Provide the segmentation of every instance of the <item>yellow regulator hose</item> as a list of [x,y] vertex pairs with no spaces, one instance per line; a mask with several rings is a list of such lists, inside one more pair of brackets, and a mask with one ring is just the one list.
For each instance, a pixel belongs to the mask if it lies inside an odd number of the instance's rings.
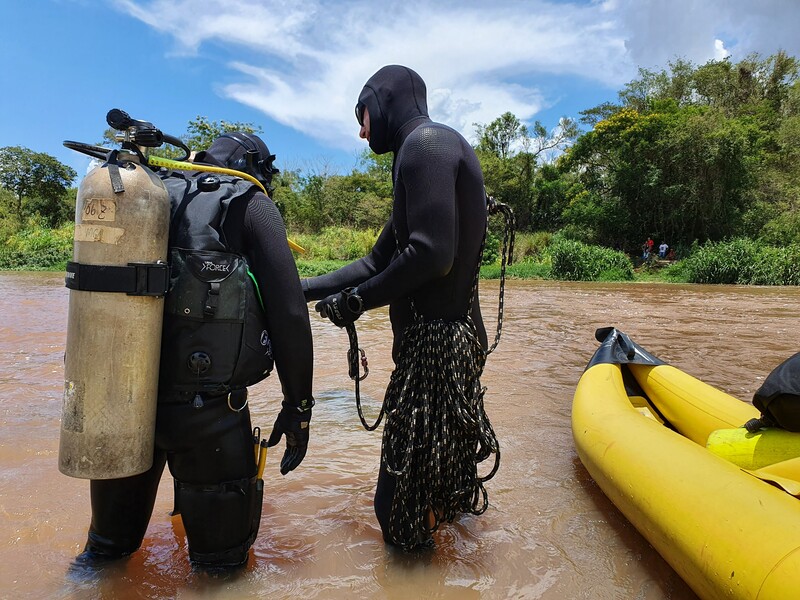
[[[156,156],[149,156],[147,159],[150,165],[174,170],[197,171],[220,173],[232,175],[243,178],[252,183],[261,189],[265,195],[268,195],[266,190],[262,183],[252,176],[246,173],[231,169],[206,165],[177,161]],[[291,249],[300,253],[305,253],[305,249],[287,237],[288,244]]]

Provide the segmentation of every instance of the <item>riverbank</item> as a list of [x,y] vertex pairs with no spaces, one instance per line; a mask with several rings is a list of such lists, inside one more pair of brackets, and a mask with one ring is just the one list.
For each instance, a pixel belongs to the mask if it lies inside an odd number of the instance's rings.
[[[506,267],[506,278],[517,280],[537,280],[558,281],[562,279],[552,277],[552,269],[550,265],[529,260],[525,260],[518,263],[514,263]],[[306,260],[300,259],[296,261],[300,278],[313,277],[331,272],[351,262],[340,260]],[[664,265],[654,269],[639,268],[634,270],[634,276],[631,282],[674,283],[690,283],[675,278]],[[58,264],[44,267],[0,268],[0,273],[28,272],[57,273],[64,273],[67,263],[63,261]],[[493,280],[500,279],[501,273],[501,266],[496,264],[482,266],[480,270],[480,278],[484,280]],[[610,282],[619,280],[609,279]]]
[[[632,278],[614,278],[615,273],[610,273],[608,278],[598,278],[594,281],[618,282],[679,283],[692,283],[685,279],[685,274],[678,261],[659,261],[632,267]],[[506,266],[506,279],[520,280],[569,281],[571,280],[553,276],[552,264],[548,262],[537,262],[530,257]],[[298,271],[302,278],[323,275],[349,263],[350,261],[331,260],[319,261],[298,259],[297,263]],[[480,269],[480,278],[484,280],[493,280],[500,279],[502,268],[500,264],[495,263],[488,265],[482,265]]]
[[[512,264],[507,266],[506,275],[509,279],[566,281],[647,282],[758,285],[800,285],[800,244],[774,247],[746,238],[739,238],[720,242],[695,243],[678,254],[682,260],[672,261],[653,259],[646,261],[618,250],[585,243],[546,232],[529,233],[517,232]],[[68,224],[58,229],[35,227],[17,232],[0,246],[0,271],[63,271],[72,254],[74,225]],[[328,228],[317,234],[299,234],[293,237],[307,252],[296,257],[300,277],[310,277],[327,273],[370,253],[377,237],[377,231],[342,228]],[[489,236],[481,270],[481,279],[497,279],[501,276],[500,240],[494,236]]]

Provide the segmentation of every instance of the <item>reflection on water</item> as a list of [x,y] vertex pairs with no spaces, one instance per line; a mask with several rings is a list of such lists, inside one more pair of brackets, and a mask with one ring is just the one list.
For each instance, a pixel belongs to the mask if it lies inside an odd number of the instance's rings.
[[[596,345],[592,335],[597,326],[616,325],[659,357],[743,399],[749,399],[772,367],[797,350],[799,289],[660,285],[511,282],[507,289],[505,326],[501,345],[489,359],[483,380],[489,389],[485,402],[502,447],[501,469],[488,485],[490,508],[482,517],[466,516],[436,534],[437,550],[411,557],[384,547],[371,506],[379,458],[380,434],[364,432],[357,417],[345,362],[347,335],[314,315],[316,405],[309,454],[299,470],[281,478],[276,455],[268,457],[264,510],[260,531],[247,569],[232,576],[191,571],[180,521],[169,516],[172,501],[171,482],[165,477],[143,548],[125,561],[91,569],[71,564],[84,542],[89,516],[88,483],[59,474],[57,458],[68,293],[59,274],[0,274],[4,310],[0,314],[0,511],[0,597],[27,598],[252,598],[268,596],[275,598],[388,598],[695,599],[694,594],[602,494],[577,460],[568,423],[574,386]],[[370,376],[361,386],[368,418],[376,414],[390,371],[390,332],[385,309],[359,319],[359,338],[370,359]],[[279,405],[279,384],[275,376],[256,387],[251,404],[255,423],[268,432]],[[493,325],[496,282],[484,282],[481,292],[489,329]]]

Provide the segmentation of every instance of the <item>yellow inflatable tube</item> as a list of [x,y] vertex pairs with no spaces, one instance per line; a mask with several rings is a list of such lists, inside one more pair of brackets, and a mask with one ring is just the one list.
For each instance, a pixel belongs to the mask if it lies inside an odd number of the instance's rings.
[[760,414],[756,408],[669,365],[654,366],[631,364],[626,366],[662,415],[683,435],[717,455],[744,469],[748,473],[765,481],[774,483],[793,495],[800,495],[800,434],[777,429],[763,430],[757,434],[750,434],[740,426]]
[[656,366],[635,364],[629,364],[628,367],[641,387],[667,420],[684,436],[698,444],[705,446],[709,436],[714,430],[739,427],[749,420],[759,416],[759,411],[750,405],[669,365],[660,365]]
[[[776,600],[796,597],[800,584],[800,502],[783,491],[752,476],[706,450],[705,442],[711,430],[738,426],[752,416],[753,408],[718,391],[671,367],[627,365],[643,371],[637,379],[665,392],[657,408],[668,418],[676,418],[702,442],[696,442],[644,416],[630,402],[623,383],[620,364],[599,363],[589,367],[579,381],[572,405],[572,430],[577,452],[586,469],[613,503],[702,599]],[[688,391],[686,403],[680,397]]]

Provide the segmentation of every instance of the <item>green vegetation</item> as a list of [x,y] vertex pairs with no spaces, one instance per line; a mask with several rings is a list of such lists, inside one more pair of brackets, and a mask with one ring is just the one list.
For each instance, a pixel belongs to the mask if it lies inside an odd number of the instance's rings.
[[633,266],[629,257],[621,252],[598,246],[587,245],[580,242],[563,238],[558,238],[550,245],[549,252],[551,257],[552,271],[553,278],[578,281],[596,281],[633,280]]
[[0,269],[13,270],[64,270],[66,262],[72,258],[74,225],[70,222],[54,229],[45,226],[41,219],[31,218],[21,230],[8,236],[4,244],[0,248]]
[[306,252],[300,258],[307,261],[313,260],[318,261],[351,261],[364,256],[370,252],[377,238],[379,232],[371,229],[365,230],[359,230],[342,227],[329,227],[324,229],[318,234],[299,234],[291,237],[294,241],[304,248]]
[[71,219],[74,213],[74,194],[68,189],[77,175],[73,169],[63,164],[49,154],[36,152],[20,146],[0,147],[0,189],[4,192],[0,196],[0,216],[3,222],[2,231],[9,231],[11,223],[22,224],[28,216],[36,216],[44,220],[45,224],[51,227],[56,227]]
[[766,285],[800,285],[800,244],[795,243],[788,246],[780,247],[768,246],[743,237],[722,243],[709,243],[700,247],[685,260],[683,265],[688,281],[699,283],[716,283]]
[[[644,70],[620,92],[618,101],[586,109],[577,121],[565,117],[550,131],[538,122],[528,127],[509,111],[487,124],[475,124],[475,149],[484,170],[487,192],[513,208],[517,222],[514,262],[507,270],[508,277],[608,281],[634,280],[800,286],[800,86],[798,60],[781,52],[765,58],[753,55],[735,63],[727,59],[696,65],[678,58],[661,71]],[[331,173],[324,165],[304,171],[286,169],[275,180],[274,199],[285,219],[291,237],[309,251],[297,261],[302,276],[321,274],[368,253],[391,211],[391,154],[377,156],[366,150],[350,174]],[[0,148],[0,269],[59,267],[70,254],[69,240],[76,190],[69,188],[76,174],[50,156],[20,147]],[[236,130],[261,131],[250,123],[217,122],[198,115],[181,138],[195,151],[203,148],[220,133]],[[498,277],[502,230],[491,222],[482,269],[483,277]],[[641,260],[641,244],[648,237],[669,243],[678,261]],[[158,149],[167,157],[173,149]]]

